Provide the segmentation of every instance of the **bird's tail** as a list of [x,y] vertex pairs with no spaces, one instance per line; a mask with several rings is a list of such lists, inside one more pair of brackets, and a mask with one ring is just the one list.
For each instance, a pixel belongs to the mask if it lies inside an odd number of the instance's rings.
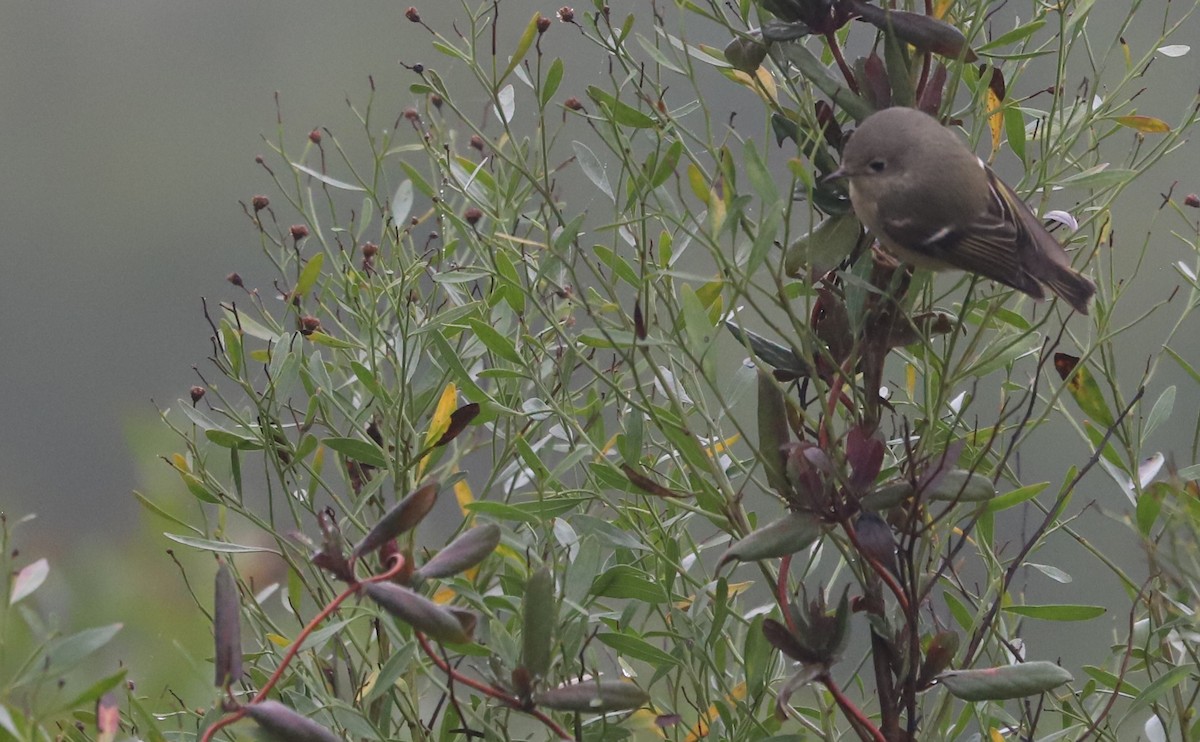
[[1090,279],[1074,270],[1068,266],[1060,264],[1052,260],[1047,260],[1044,268],[1045,274],[1039,277],[1049,289],[1069,304],[1081,314],[1087,315],[1089,301],[1096,291],[1096,286]]

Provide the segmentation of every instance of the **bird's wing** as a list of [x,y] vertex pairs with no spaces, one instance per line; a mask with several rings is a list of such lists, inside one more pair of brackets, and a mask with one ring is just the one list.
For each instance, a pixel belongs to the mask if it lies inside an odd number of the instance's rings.
[[888,237],[899,245],[941,263],[984,276],[1025,292],[1037,298],[1044,298],[1044,293],[1039,282],[1029,273],[1042,263],[1038,255],[1039,233],[1031,230],[1044,231],[1019,197],[986,166],[990,196],[986,209],[967,222],[942,227],[931,233],[912,219],[885,220],[882,226]]

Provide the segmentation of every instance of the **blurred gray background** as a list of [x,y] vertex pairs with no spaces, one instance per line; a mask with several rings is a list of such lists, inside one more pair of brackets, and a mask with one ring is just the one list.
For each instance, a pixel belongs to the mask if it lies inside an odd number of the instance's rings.
[[[155,456],[179,449],[171,433],[158,424],[154,402],[165,407],[184,397],[211,348],[199,300],[232,297],[225,275],[267,276],[256,236],[238,204],[257,192],[275,196],[271,182],[253,161],[276,131],[275,91],[279,93],[286,139],[297,152],[311,128],[328,127],[352,145],[360,138],[344,100],[364,104],[373,74],[383,122],[414,100],[407,88],[415,77],[397,63],[425,62],[453,75],[454,65],[430,52],[427,34],[403,19],[406,5],[372,0],[338,3],[298,0],[175,2],[112,0],[72,3],[1,1],[0,10],[0,337],[0,509],[12,516],[36,510],[40,517],[21,541],[29,555],[56,558],[84,543],[92,559],[77,565],[71,579],[86,581],[105,571],[97,549],[119,549],[144,521],[130,490],[177,486],[177,480]],[[1175,196],[1200,190],[1200,158],[1193,147],[1178,154],[1126,194],[1117,234],[1133,251],[1140,244],[1172,180],[1180,180]],[[1138,110],[1173,121],[1195,93],[1199,52],[1181,58],[1156,60]],[[1138,305],[1147,306],[1179,282],[1169,265],[1189,255],[1166,231],[1181,228],[1176,217],[1164,216],[1153,237],[1163,251],[1143,268]],[[1147,396],[1152,401],[1167,384],[1183,382],[1172,427],[1161,435],[1181,453],[1189,447],[1198,403],[1178,369],[1167,367]],[[544,46],[551,55],[569,55],[573,64],[562,90],[580,91],[602,74],[600,64],[578,53],[577,35],[557,25]],[[1029,451],[1024,465],[1047,465],[1060,478],[1064,458],[1080,464],[1088,455],[1072,432],[1061,451]],[[535,9],[550,17],[562,3],[505,0],[506,32],[515,37]],[[714,105],[757,107],[757,100],[706,71],[704,79],[721,86]],[[1119,513],[1129,506],[1108,479],[1092,476],[1095,488],[1085,494]],[[1126,33],[1136,55],[1158,35],[1159,20],[1149,17]],[[432,26],[449,29],[446,13],[462,14],[458,3],[429,2],[420,12]],[[1123,366],[1133,384],[1154,347],[1132,348]],[[696,27],[693,39],[719,47],[728,39],[718,28]],[[614,13],[649,11],[649,2],[612,2]],[[1180,338],[1189,360],[1200,366],[1200,344]],[[739,131],[753,137],[763,130],[739,117]],[[1194,18],[1180,40],[1200,39]],[[638,30],[650,34],[648,21],[639,19]]]

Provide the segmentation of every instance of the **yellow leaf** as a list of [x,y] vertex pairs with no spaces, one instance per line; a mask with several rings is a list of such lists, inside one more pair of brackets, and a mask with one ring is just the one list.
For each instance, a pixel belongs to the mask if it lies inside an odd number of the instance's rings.
[[464,479],[455,483],[453,490],[458,504],[464,515],[468,515],[467,505],[475,501],[472,491],[467,481]]
[[910,364],[906,364],[905,373],[906,371],[906,390],[910,399],[915,399],[916,395],[916,370],[914,365]]
[[653,740],[666,739],[666,734],[658,723],[659,713],[653,710],[642,708],[635,712],[621,725],[633,733],[633,737],[636,742],[644,742],[644,740]]
[[1004,737],[998,729],[993,727],[989,729],[989,736],[990,742],[1005,742]]
[[595,456],[595,461],[599,461],[604,458],[605,455],[614,449],[618,434],[614,433],[605,443],[602,447],[599,453]]
[[1164,121],[1154,117],[1143,115],[1128,115],[1126,116],[1120,116],[1115,119],[1120,125],[1146,133],[1169,133],[1171,130],[1170,126]]
[[436,590],[431,599],[435,603],[442,605],[449,603],[456,597],[456,592],[450,588],[446,587],[442,587]]
[[689,185],[695,197],[702,202],[707,202],[708,198],[708,190],[706,178],[701,170],[693,163],[689,163],[687,173]]
[[[451,415],[457,407],[457,389],[454,383],[450,382],[445,387],[435,409],[425,441],[425,447],[427,448],[440,439],[449,427]],[[418,477],[422,475],[429,458],[428,454],[421,460],[418,470]]]
[[719,455],[724,452],[733,445],[740,439],[740,434],[736,434],[722,441],[718,441],[713,443],[710,449],[710,455],[715,456]]
[[172,464],[179,472],[189,472],[189,466],[186,459],[182,454],[174,453],[171,457]]
[[956,0],[938,0],[934,8],[933,17],[937,19],[944,19],[950,9],[954,4]]
[[1127,69],[1132,66],[1130,47],[1124,38],[1120,38],[1120,42],[1124,57],[1124,59]]
[[[720,715],[717,707],[714,703],[706,711],[701,718],[691,729],[684,741],[688,742],[697,742],[707,736],[711,722]],[[741,682],[725,697],[725,701],[738,701],[745,697],[747,689],[745,682]]]
[[286,648],[290,646],[291,642],[290,640],[276,633],[268,633],[267,636],[268,640],[277,646],[282,648]]
[[[728,584],[728,597],[732,598],[744,592],[755,583],[751,581],[744,581],[746,582],[732,583]],[[678,609],[685,611],[689,609],[694,601],[694,595],[691,595],[675,604]]]
[[1000,99],[990,87],[987,92],[987,100],[988,110],[992,112],[988,115],[988,122],[991,133],[991,154],[989,161],[994,158],[1000,147],[1002,133],[1004,124],[1003,119],[1003,106]]

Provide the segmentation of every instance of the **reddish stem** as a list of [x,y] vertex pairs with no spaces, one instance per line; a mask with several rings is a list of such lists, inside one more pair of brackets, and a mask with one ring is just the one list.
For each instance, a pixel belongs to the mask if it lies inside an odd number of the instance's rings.
[[849,88],[856,94],[859,92],[857,82],[852,71],[845,60],[839,45],[834,31],[830,31],[825,34],[826,41],[836,62],[847,82]]
[[[357,593],[362,584],[389,580],[401,571],[405,565],[404,557],[398,554],[393,557],[394,564],[385,572],[351,584],[306,624],[289,647],[276,670],[260,690],[247,705],[261,702],[279,680],[309,635],[347,599]],[[201,737],[201,742],[209,742],[217,731],[243,718],[246,714],[245,706],[221,718],[207,729]]]
[[835,701],[845,714],[860,727],[860,731],[865,733],[864,738],[868,737],[876,742],[888,742],[882,733],[849,698],[845,696],[832,678],[828,673],[824,673],[818,679],[833,696]]
[[536,708],[528,708],[518,699],[498,689],[459,673],[442,659],[431,645],[426,637],[420,631],[413,631],[423,650],[438,668],[450,676],[457,683],[461,683],[501,702],[515,710],[527,713],[540,721],[551,729],[560,739],[573,740],[574,738],[570,735],[550,717]]

